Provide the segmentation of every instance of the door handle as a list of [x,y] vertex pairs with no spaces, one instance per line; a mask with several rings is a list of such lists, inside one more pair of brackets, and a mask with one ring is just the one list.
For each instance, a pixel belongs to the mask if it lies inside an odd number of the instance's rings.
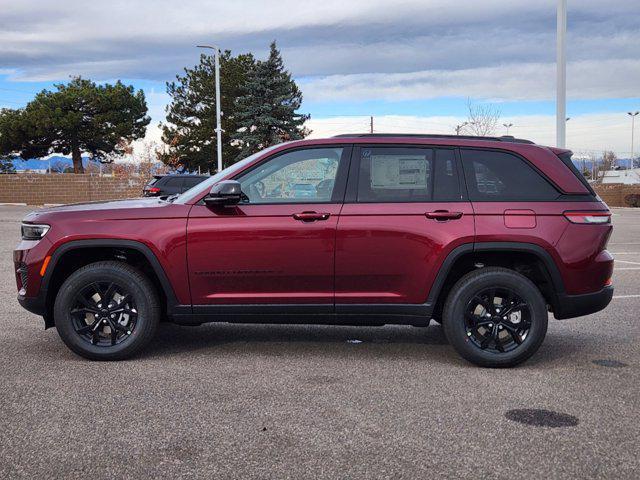
[[293,214],[293,218],[300,221],[307,222],[312,222],[322,220],[326,220],[330,217],[330,213],[321,213],[310,211],[298,213]]
[[460,219],[463,215],[463,212],[452,212],[444,210],[438,210],[431,212],[426,212],[425,215],[427,218],[436,220],[437,221],[443,221]]

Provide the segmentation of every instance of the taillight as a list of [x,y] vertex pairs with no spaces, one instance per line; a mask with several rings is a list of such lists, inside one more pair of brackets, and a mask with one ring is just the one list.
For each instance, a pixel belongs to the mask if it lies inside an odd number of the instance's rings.
[[569,212],[564,212],[564,215],[570,222],[578,224],[607,224],[611,223],[611,213],[606,211],[571,211]]
[[151,187],[146,190],[149,193],[158,193],[160,192],[160,188],[156,187]]

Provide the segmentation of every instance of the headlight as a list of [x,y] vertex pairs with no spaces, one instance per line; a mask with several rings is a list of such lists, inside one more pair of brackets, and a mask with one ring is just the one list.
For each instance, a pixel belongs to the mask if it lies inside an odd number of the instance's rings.
[[22,223],[21,228],[22,240],[39,240],[43,238],[50,228],[50,225],[40,224],[32,224]]

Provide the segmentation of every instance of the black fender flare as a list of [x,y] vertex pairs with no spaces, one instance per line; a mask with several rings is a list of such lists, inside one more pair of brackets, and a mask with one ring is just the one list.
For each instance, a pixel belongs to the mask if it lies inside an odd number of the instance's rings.
[[[74,240],[64,243],[55,249],[51,256],[51,259],[41,283],[39,295],[42,299],[44,304],[46,304],[49,284],[58,263],[61,258],[67,253],[71,251],[87,248],[98,248],[102,247],[107,248],[125,248],[137,251],[143,255],[150,264],[160,283],[167,300],[167,308],[169,309],[178,304],[174,289],[157,257],[149,247],[141,242],[132,240],[116,239],[103,238],[105,239],[98,239]],[[45,323],[49,326],[53,326],[53,320],[49,318],[45,311]]]
[[442,289],[454,263],[463,255],[474,252],[493,252],[491,251],[520,252],[529,253],[535,255],[544,265],[548,273],[554,289],[553,307],[555,308],[559,297],[563,295],[565,291],[563,279],[555,262],[548,251],[539,245],[525,242],[479,242],[475,243],[467,243],[454,248],[447,256],[441,265],[428,296],[426,304],[435,307]]

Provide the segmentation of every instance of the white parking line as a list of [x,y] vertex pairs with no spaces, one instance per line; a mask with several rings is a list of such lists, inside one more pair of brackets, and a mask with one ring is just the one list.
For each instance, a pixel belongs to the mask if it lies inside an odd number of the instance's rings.
[[615,296],[615,294],[612,298],[614,299],[629,298],[640,298],[640,294],[635,294],[637,295],[621,295]]
[[614,268],[614,272],[617,271],[621,271],[636,270],[640,270],[640,267],[625,267],[621,268]]
[[640,262],[625,261],[621,260],[615,260],[615,263],[620,263],[636,265],[640,265]]
[[640,252],[609,252],[613,255],[639,255],[640,253]]

